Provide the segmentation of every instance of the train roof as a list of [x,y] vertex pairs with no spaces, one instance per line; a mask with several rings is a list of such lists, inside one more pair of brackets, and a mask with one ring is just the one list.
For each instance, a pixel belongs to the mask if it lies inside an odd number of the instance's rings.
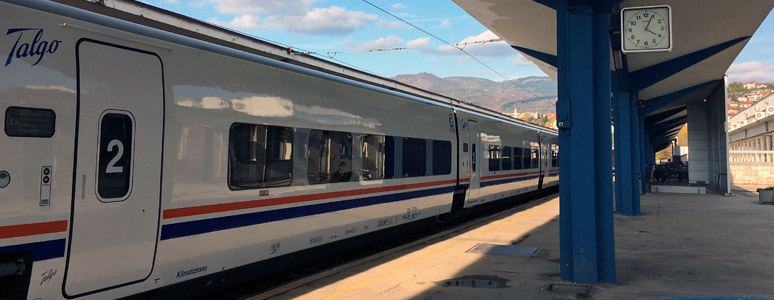
[[302,52],[295,51],[290,47],[280,45],[240,32],[186,16],[134,0],[53,0],[51,1],[137,24],[211,43],[309,69],[352,80],[369,85],[390,90],[441,103],[496,119],[555,134],[557,130],[514,118],[492,110],[446,96],[418,88],[387,78],[376,75],[351,67],[333,62]]

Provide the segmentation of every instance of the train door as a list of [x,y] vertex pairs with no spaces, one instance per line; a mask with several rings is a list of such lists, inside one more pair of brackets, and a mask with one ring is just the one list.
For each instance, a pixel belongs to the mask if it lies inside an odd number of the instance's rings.
[[482,151],[480,143],[480,135],[478,123],[472,120],[468,120],[468,141],[470,145],[470,183],[467,196],[466,198],[468,203],[474,202],[478,201],[480,184],[481,162],[479,152]]
[[538,190],[541,190],[543,187],[544,178],[546,177],[546,173],[548,169],[545,164],[547,160],[545,154],[546,149],[545,140],[543,136],[539,132],[537,133],[538,145],[538,155],[539,163],[538,165],[539,169],[539,173]]
[[470,161],[471,160],[470,153],[470,142],[468,126],[468,120],[460,120],[459,124],[459,132],[460,145],[458,150],[459,154],[459,176],[461,184],[469,184],[470,174],[471,170]]
[[153,54],[83,39],[77,44],[78,68],[78,107],[76,129],[76,151],[70,235],[65,276],[64,291],[67,296],[77,296],[138,282],[148,279],[154,264],[159,222],[164,106],[162,66],[160,59]]

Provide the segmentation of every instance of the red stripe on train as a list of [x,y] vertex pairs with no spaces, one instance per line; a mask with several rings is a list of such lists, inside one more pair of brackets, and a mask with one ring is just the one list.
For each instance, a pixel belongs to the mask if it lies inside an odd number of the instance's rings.
[[270,199],[262,199],[239,202],[208,205],[170,209],[163,211],[163,219],[167,219],[198,215],[263,207],[305,202],[319,200],[368,194],[434,186],[450,184],[456,183],[456,180],[445,180],[441,181],[419,183],[381,187],[323,193],[283,197]]
[[44,234],[68,231],[68,220],[62,220],[60,221],[56,221],[37,223],[4,226],[0,226],[0,239],[11,238]]

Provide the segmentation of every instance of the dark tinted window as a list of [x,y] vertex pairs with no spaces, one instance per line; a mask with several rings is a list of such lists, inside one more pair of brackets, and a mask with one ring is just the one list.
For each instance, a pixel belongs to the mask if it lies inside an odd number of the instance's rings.
[[538,168],[539,166],[539,156],[538,149],[532,149],[531,151],[532,155],[531,164],[531,168]]
[[8,136],[17,137],[43,137],[47,138],[53,136],[55,131],[55,122],[56,116],[53,110],[47,109],[16,107],[10,107],[6,110],[5,119],[5,132]]
[[350,181],[352,177],[352,136],[350,133],[330,131],[310,130],[309,147],[308,176],[309,182],[313,184],[322,183],[343,182]]
[[395,156],[395,141],[393,137],[387,136],[385,139],[385,164],[384,179],[389,179],[394,178]]
[[513,150],[513,158],[514,164],[513,169],[522,169],[523,160],[522,153],[522,148],[518,147],[514,147]]
[[501,160],[502,170],[512,170],[512,167],[513,159],[511,155],[512,148],[510,147],[503,147],[502,152]]
[[492,171],[496,171],[500,170],[500,149],[499,145],[489,145],[489,170]]
[[526,170],[527,169],[531,168],[531,156],[530,149],[528,148],[523,148],[523,166]]
[[427,173],[427,143],[425,139],[409,138],[403,138],[403,154],[402,169],[403,177],[412,177],[425,176]]
[[123,198],[129,192],[131,183],[131,161],[132,157],[133,121],[129,115],[118,113],[109,113],[102,116],[100,128],[97,189],[99,196],[103,199]]
[[[366,180],[392,178],[394,161],[394,147],[394,143],[392,137],[387,137],[380,135],[364,135],[363,154],[363,178]],[[389,169],[389,177],[386,177],[388,167]],[[388,138],[390,141],[389,146],[387,142]],[[390,148],[388,152],[388,145]],[[388,155],[390,156],[388,160]]]
[[263,187],[290,185],[292,179],[293,128],[237,123],[231,126],[229,137],[229,186],[233,189],[247,189]]
[[445,175],[451,173],[451,142],[447,141],[442,141],[434,140],[433,143],[432,153],[433,157],[432,163],[433,165],[433,175]]
[[552,156],[552,167],[558,167],[558,146],[556,145],[551,145],[552,151],[551,150]]

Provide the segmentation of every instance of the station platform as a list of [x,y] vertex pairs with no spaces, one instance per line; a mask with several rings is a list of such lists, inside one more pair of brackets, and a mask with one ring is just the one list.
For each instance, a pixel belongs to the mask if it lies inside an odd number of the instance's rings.
[[726,196],[714,195],[652,194],[642,195],[641,202],[643,215],[634,217],[615,215],[615,229],[617,284],[577,285],[559,278],[559,200],[555,195],[491,216],[488,220],[437,234],[388,253],[369,258],[320,274],[305,282],[291,284],[250,299],[550,299],[659,299],[701,297],[748,298],[774,298],[774,206],[758,204],[756,193],[742,192]]

